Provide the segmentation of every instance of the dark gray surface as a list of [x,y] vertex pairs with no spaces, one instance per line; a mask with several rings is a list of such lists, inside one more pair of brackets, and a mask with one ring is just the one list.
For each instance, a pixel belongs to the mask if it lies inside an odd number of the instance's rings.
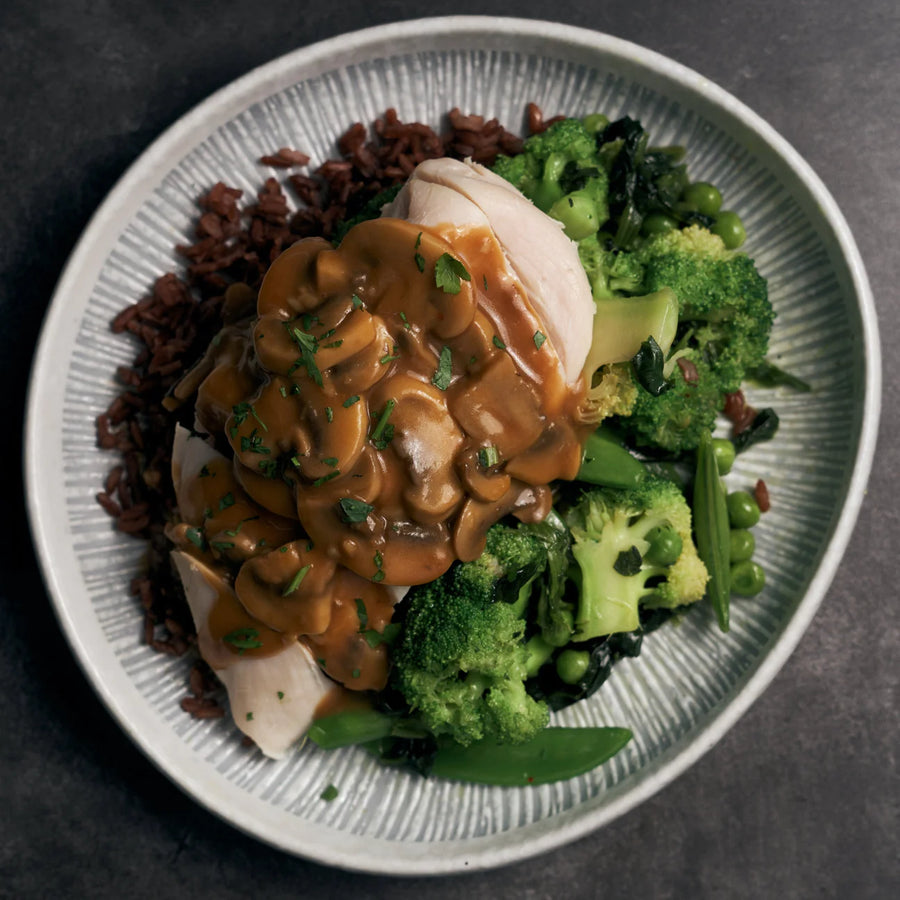
[[[7,485],[2,505],[0,617],[0,895],[4,897],[275,897],[571,897],[886,897],[900,895],[897,748],[897,548],[898,391],[900,182],[897,115],[900,92],[900,17],[895,0],[713,3],[696,0],[608,0],[590,12],[585,2],[421,5],[385,0],[279,4],[271,10],[230,0],[212,3],[4,0],[0,14],[0,160],[5,200],[0,216],[0,382],[6,386],[7,437],[0,452]],[[230,828],[194,804],[152,767],[113,723],[77,668],[52,616],[24,525],[19,436],[26,373],[54,282],[88,217],[121,173],[157,134],[212,91],[275,55],[346,30],[423,15],[455,12],[550,17],[634,40],[695,68],[738,96],[782,133],[812,165],[836,197],[860,245],[878,304],[885,361],[885,398],[879,449],[866,503],[843,565],[806,637],[768,691],[714,750],[675,783],[609,828],[524,865],[451,878],[403,880],[347,874],[282,855]]]

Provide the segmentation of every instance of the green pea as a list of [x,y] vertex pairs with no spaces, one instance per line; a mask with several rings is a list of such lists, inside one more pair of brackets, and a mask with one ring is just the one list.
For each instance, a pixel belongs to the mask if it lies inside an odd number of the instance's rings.
[[712,184],[705,182],[697,182],[687,186],[684,192],[684,200],[703,215],[714,216],[721,210],[722,198],[720,191]]
[[596,202],[588,196],[579,192],[573,192],[563,197],[554,203],[548,211],[549,215],[562,223],[566,234],[572,241],[579,241],[597,232],[601,223],[598,216]]
[[732,529],[730,532],[730,558],[733,563],[743,562],[751,559],[755,550],[755,539],[753,535],[749,530],[743,529]]
[[651,213],[644,218],[641,227],[643,232],[648,235],[662,234],[674,230],[678,224],[675,219],[663,213]]
[[736,491],[729,494],[726,499],[729,521],[732,528],[739,529],[747,529],[756,524],[760,518],[760,509],[754,497],[746,491]]
[[645,539],[650,545],[643,558],[652,565],[663,566],[670,566],[674,564],[681,554],[683,546],[682,538],[669,524],[654,527],[645,535]]
[[713,441],[713,449],[720,475],[725,475],[729,473],[735,461],[736,453],[734,445],[731,440],[715,438]]
[[751,560],[742,560],[731,567],[731,591],[741,596],[750,597],[759,594],[765,586],[765,574],[761,566]]
[[723,211],[717,215],[711,231],[721,237],[727,249],[735,249],[741,246],[746,238],[746,232],[743,224],[737,214],[731,211]]
[[582,122],[586,130],[591,134],[595,134],[606,128],[609,123],[609,118],[600,113],[593,113],[582,118]]
[[556,662],[557,673],[561,680],[567,684],[577,684],[585,675],[590,665],[590,653],[586,651],[580,651],[572,649],[565,649],[558,656]]

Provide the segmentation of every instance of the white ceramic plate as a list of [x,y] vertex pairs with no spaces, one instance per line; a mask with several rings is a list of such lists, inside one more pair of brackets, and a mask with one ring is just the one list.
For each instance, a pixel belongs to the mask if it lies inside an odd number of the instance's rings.
[[[317,44],[265,65],[212,96],[168,130],[131,168],[95,215],[66,268],[48,313],[32,376],[26,451],[29,510],[43,571],[64,630],[85,673],[123,728],[160,768],[191,795],[234,825],[285,850],[334,865],[376,872],[433,873],[498,865],[558,846],[609,822],[662,787],[710,748],[759,695],[796,645],[832,578],[856,518],[873,452],[880,394],[879,352],[873,304],[860,258],[842,216],[822,184],[792,148],[741,103],[694,72],[638,46],[588,31],[529,20],[447,17],[380,27]],[[356,749],[326,753],[307,746],[278,764],[243,746],[230,720],[198,722],[179,709],[190,661],[159,656],[142,643],[141,613],[128,592],[128,581],[140,564],[142,547],[116,532],[93,498],[113,459],[95,449],[94,420],[116,394],[114,367],[131,362],[133,347],[108,329],[114,314],[144,294],[158,275],[181,266],[172,245],[189,240],[197,196],[220,178],[252,195],[270,171],[255,161],[285,144],[312,152],[313,166],[334,153],[334,140],[352,121],[370,122],[390,105],[405,119],[433,123],[454,104],[518,128],[530,99],[552,113],[628,115],[640,118],[656,142],[688,145],[693,178],[714,181],[748,226],[750,252],[769,281],[778,316],[771,348],[779,362],[816,386],[813,394],[754,391],[754,405],[776,405],[783,422],[778,438],[741,456],[732,483],[767,479],[775,504],[756,533],[770,584],[758,598],[733,604],[732,631],[722,636],[706,609],[695,609],[680,628],[664,628],[647,640],[640,660],[622,662],[599,695],[558,715],[562,724],[617,724],[633,728],[635,739],[619,756],[589,774],[559,784],[521,790],[468,786],[386,770]],[[341,792],[331,804],[319,798],[330,782]]]

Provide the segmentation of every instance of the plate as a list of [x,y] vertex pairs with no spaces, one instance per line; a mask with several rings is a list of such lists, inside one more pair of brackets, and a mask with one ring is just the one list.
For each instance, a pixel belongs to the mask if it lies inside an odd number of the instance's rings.
[[[435,873],[497,866],[559,846],[611,821],[673,779],[714,744],[763,690],[792,651],[823,597],[850,537],[871,463],[880,401],[879,347],[872,299],[860,258],[844,220],[826,189],[794,150],[753,112],[698,74],[641,47],[594,32],[544,22],[453,16],[377,27],[306,47],[259,68],[210,97],[162,135],[127,172],[95,215],[65,269],[46,319],[31,378],[25,453],[29,514],[41,564],[60,623],[86,675],[124,730],[162,771],[201,803],[237,827],[286,851],[344,868],[387,873]],[[596,697],[556,715],[559,724],[617,724],[634,730],[633,743],[606,765],[567,782],[526,789],[462,785],[386,769],[355,748],[326,753],[308,745],[278,763],[245,746],[230,720],[194,721],[179,707],[191,661],[161,656],[142,644],[142,616],[127,587],[141,563],[142,546],[117,532],[93,498],[113,460],[95,448],[94,421],[116,394],[115,367],[131,361],[133,346],[108,330],[114,314],[144,294],[158,275],[182,266],[172,246],[189,240],[199,194],[220,178],[252,195],[270,171],[256,160],[284,145],[307,150],[316,164],[335,153],[334,140],[353,121],[370,122],[392,105],[403,119],[438,123],[452,105],[519,127],[527,101],[536,101],[547,114],[603,112],[640,118],[657,142],[687,145],[693,178],[714,181],[747,225],[749,251],[766,277],[778,315],[771,350],[780,364],[815,385],[813,394],[754,390],[754,406],[776,406],[783,422],[777,439],[744,453],[729,480],[734,484],[766,478],[774,503],[758,532],[758,556],[770,579],[761,596],[733,604],[731,632],[722,636],[706,608],[692,610],[679,627],[664,628],[647,639],[640,659],[623,661]],[[330,804],[319,797],[329,783],[340,791]]]

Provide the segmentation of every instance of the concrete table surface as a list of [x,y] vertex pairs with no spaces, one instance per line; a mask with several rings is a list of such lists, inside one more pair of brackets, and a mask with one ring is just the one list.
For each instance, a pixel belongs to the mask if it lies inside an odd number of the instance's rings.
[[[897,283],[900,266],[900,6],[893,0],[767,0],[727,4],[696,0],[608,0],[602,3],[472,2],[419,6],[404,0],[345,0],[340,4],[262,4],[116,0],[5,0],[0,11],[0,158],[4,200],[0,213],[0,383],[5,386],[0,609],[0,897],[180,898],[297,897],[643,898],[900,897],[898,810],[898,509],[900,324]],[[232,829],[192,802],[150,764],[113,722],[76,666],[51,611],[27,532],[19,470],[25,381],[43,315],[61,268],[90,215],[121,173],[159,133],[207,95],[251,68],[292,49],[355,28],[427,15],[487,13],[557,19],[635,41],[698,70],[736,95],[769,122],[809,161],[837,199],[859,243],[878,304],[884,356],[884,403],[879,449],[866,501],[843,564],[819,612],[796,652],[761,699],[705,758],[666,789],[604,830],[542,857],[501,870],[437,879],[402,879],[345,873],[283,855]]]

